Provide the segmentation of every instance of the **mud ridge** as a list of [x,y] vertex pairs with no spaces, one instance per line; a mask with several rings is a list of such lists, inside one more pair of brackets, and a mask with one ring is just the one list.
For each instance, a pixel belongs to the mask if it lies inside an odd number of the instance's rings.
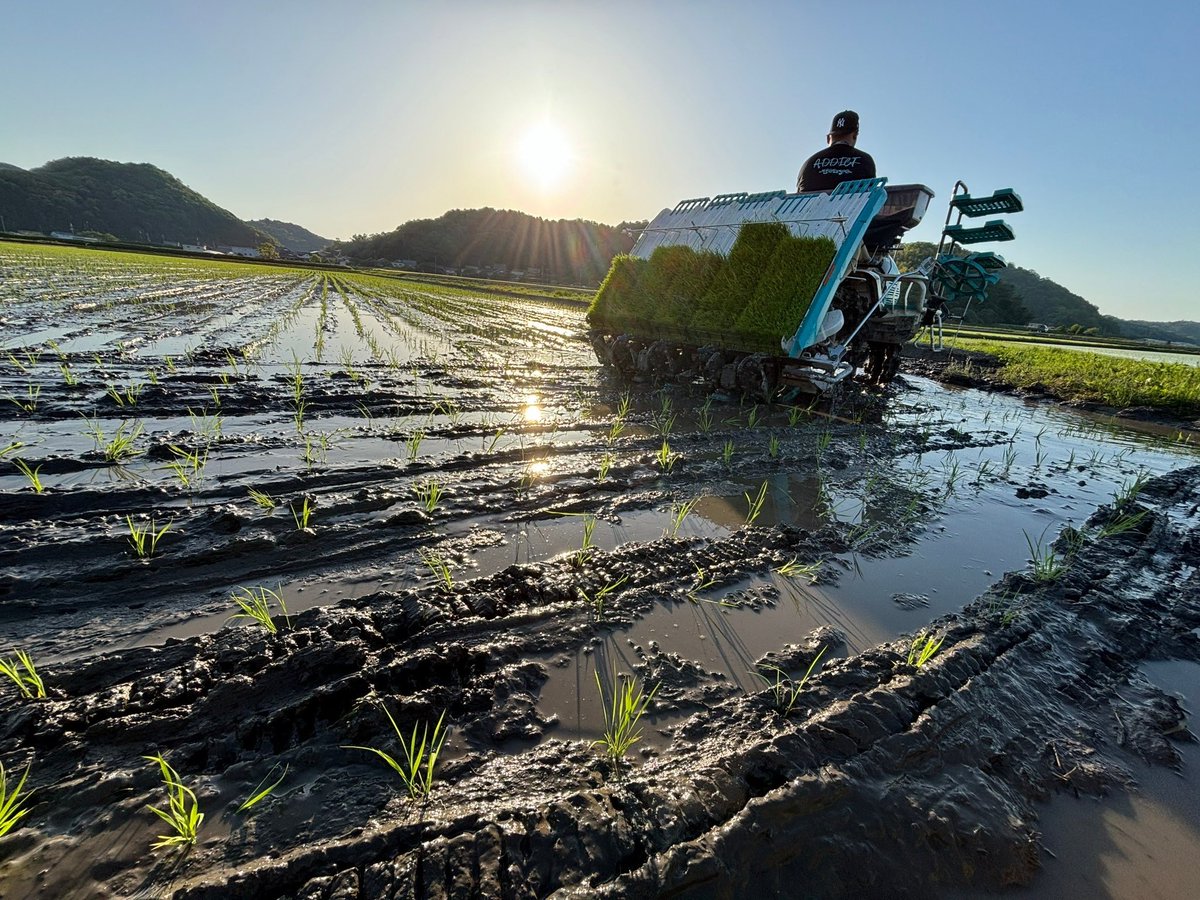
[[[585,897],[691,897],[790,896],[898,896],[963,885],[993,888],[1032,881],[1040,860],[1036,804],[1058,790],[1097,794],[1131,787],[1131,760],[1177,765],[1173,741],[1189,737],[1181,708],[1138,673],[1143,659],[1200,659],[1200,578],[1190,564],[1200,546],[1200,467],[1157,478],[1141,492],[1137,526],[1102,538],[1100,529],[1132,510],[1101,509],[1081,532],[1064,534],[1057,549],[1072,560],[1064,576],[1050,583],[1011,573],[962,613],[933,623],[945,645],[922,669],[909,664],[903,641],[826,663],[811,680],[792,716],[776,713],[767,693],[708,692],[702,678],[680,678],[673,696],[696,712],[670,729],[671,745],[617,769],[585,743],[556,740],[535,703],[549,655],[589,647],[598,632],[659,602],[689,602],[659,586],[703,560],[714,567],[741,554],[813,553],[830,542],[793,528],[743,529],[722,542],[663,541],[596,555],[588,577],[638,573],[609,624],[596,622],[573,590],[578,574],[568,562],[510,568],[456,591],[381,592],[335,608],[312,610],[276,637],[231,630],[166,646],[112,653],[47,669],[52,698],[36,705],[4,699],[0,754],[13,765],[33,762],[40,790],[34,813],[51,827],[14,832],[1,886],[51,895],[71,873],[78,888],[121,897],[142,890],[183,898]],[[142,807],[159,800],[155,774],[139,757],[166,751],[179,771],[194,780],[217,833],[169,865],[143,850],[103,857],[82,873],[54,864],[102,843],[114,822],[148,835],[155,829]],[[390,728],[378,704],[395,711],[402,730],[446,711],[458,737],[430,800],[419,806],[402,795],[390,773],[345,745],[389,746]],[[250,819],[230,811],[275,761],[291,766],[299,786]],[[839,637],[826,629],[779,658],[797,668]],[[651,657],[645,671],[663,671],[680,662]]]

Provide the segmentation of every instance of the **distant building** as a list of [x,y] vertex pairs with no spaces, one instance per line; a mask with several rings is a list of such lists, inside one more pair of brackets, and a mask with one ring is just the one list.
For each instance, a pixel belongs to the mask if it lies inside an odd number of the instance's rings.
[[227,255],[232,255],[247,258],[260,258],[260,251],[256,248],[240,246],[218,246],[218,250]]
[[52,239],[88,243],[99,243],[99,239],[91,236],[78,235],[70,232],[53,231],[50,235]]

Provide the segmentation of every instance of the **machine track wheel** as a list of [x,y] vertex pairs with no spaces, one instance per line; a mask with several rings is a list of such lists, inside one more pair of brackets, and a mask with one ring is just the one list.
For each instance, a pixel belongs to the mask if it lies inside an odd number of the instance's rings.
[[722,370],[729,360],[725,351],[715,346],[700,347],[696,354],[697,362],[697,373],[712,388],[719,387],[720,383]]
[[637,359],[640,351],[635,341],[628,335],[623,334],[614,338],[609,346],[609,354],[613,367],[626,376],[634,376],[637,372]]
[[672,380],[685,369],[685,361],[677,345],[672,344],[664,340],[658,340],[651,344],[646,352],[647,368],[655,377],[664,380]]
[[752,354],[742,358],[737,364],[736,373],[736,383],[738,388],[745,396],[770,402],[777,387],[777,368],[771,359],[764,354]]
[[602,365],[611,365],[613,361],[611,351],[613,340],[612,338],[599,331],[592,331],[589,336],[594,351],[598,361]]
[[864,371],[866,383],[881,386],[888,384],[899,371],[901,357],[899,345],[889,342],[875,341],[869,343],[869,355]]

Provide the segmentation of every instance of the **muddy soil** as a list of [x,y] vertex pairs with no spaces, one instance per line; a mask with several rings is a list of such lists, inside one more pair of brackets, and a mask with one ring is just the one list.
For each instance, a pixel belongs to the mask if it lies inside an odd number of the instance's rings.
[[[50,700],[6,707],[0,746],[7,760],[37,758],[41,828],[16,831],[6,842],[4,896],[348,897],[471,896],[734,897],[754,892],[787,897],[801,883],[807,896],[899,896],[945,885],[1027,885],[1040,864],[1036,804],[1054,792],[1103,793],[1131,785],[1130,760],[1177,765],[1177,740],[1194,740],[1178,701],[1151,685],[1138,670],[1144,659],[1199,659],[1200,467],[1155,479],[1127,509],[1098,511],[1078,541],[1059,539],[1073,565],[1053,584],[1012,573],[962,613],[935,622],[944,647],[920,669],[908,662],[906,643],[887,644],[819,668],[790,716],[779,715],[766,690],[745,696],[649,648],[639,655],[643,677],[662,684],[666,701],[691,715],[668,729],[669,745],[623,766],[611,765],[583,742],[548,741],[514,753],[513,741],[532,740],[548,725],[533,709],[544,670],[530,659],[597,642],[598,624],[571,593],[569,566],[511,567],[462,591],[409,591],[306,612],[278,636],[227,631],[158,648],[121,651],[46,670]],[[447,713],[459,738],[428,802],[416,803],[397,793],[394,775],[346,745],[388,746],[384,703],[409,723]],[[174,766],[194,780],[212,826],[188,854],[158,859],[145,849],[157,828],[139,809],[158,798],[155,773],[138,760],[148,747],[169,751]],[[698,547],[665,539],[594,556],[588,573],[636,572],[612,613],[625,616],[660,597],[664,579],[691,566]],[[750,528],[728,543],[729,555],[820,549],[822,539],[807,533]],[[289,791],[252,816],[233,810],[276,762],[292,767]],[[825,630],[775,657],[789,672],[804,670],[819,647],[837,645],[839,635]],[[1100,536],[1130,512],[1140,518],[1124,533]]]
[[[1093,421],[909,378],[883,394],[847,394],[834,408],[759,407],[674,386],[617,384],[595,365],[575,306],[484,297],[385,279],[278,274],[215,281],[191,270],[65,268],[8,258],[0,368],[0,628],[38,661],[49,697],[28,703],[0,684],[0,761],[36,789],[28,818],[0,841],[0,897],[219,897],[223,898],[900,896],[1031,884],[1046,858],[1037,818],[1048,797],[1133,792],[1139,767],[1180,768],[1179,742],[1191,739],[1180,702],[1145,679],[1145,660],[1197,660],[1200,473],[1191,449]],[[403,757],[389,714],[405,736],[443,719],[451,728],[429,799],[414,801],[371,747]],[[187,851],[151,850],[164,827],[145,807],[168,802],[151,755],[162,752],[196,794],[206,821]],[[603,695],[628,678],[655,693],[641,740],[622,764],[592,745],[603,729]],[[239,586],[276,590],[275,634],[231,616]],[[798,679],[813,670],[786,716],[769,685],[773,678]],[[130,530],[171,523],[152,554],[138,558]],[[909,660],[914,635],[943,639],[924,666]],[[1039,582],[1025,565],[1031,552],[1064,568]],[[283,773],[278,789],[247,812],[238,806]],[[8,461],[17,457],[40,474],[41,492]]]

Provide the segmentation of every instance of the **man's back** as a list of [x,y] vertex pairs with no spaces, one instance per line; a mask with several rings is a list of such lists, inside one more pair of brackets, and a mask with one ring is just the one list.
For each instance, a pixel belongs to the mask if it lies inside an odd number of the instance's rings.
[[839,141],[812,155],[802,166],[798,175],[797,192],[829,191],[842,182],[876,177],[876,169],[873,157],[849,143]]

